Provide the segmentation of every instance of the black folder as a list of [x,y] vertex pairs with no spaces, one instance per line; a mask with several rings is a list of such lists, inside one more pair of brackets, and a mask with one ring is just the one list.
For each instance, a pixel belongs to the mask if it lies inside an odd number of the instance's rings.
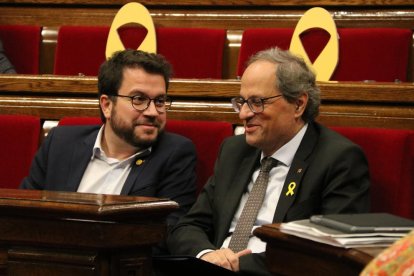
[[337,230],[347,233],[365,233],[388,232],[401,232],[403,233],[408,232],[414,229],[414,220],[407,219],[405,218],[387,213],[362,213],[360,214],[341,214],[319,215],[311,216],[310,221],[313,223],[325,226]]

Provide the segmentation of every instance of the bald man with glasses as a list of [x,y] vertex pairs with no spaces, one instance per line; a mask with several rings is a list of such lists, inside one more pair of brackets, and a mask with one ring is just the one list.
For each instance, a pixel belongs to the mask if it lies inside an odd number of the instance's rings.
[[[223,142],[215,166],[214,174],[205,185],[193,207],[171,230],[167,242],[172,254],[193,256],[243,275],[269,275],[264,260],[266,244],[251,233],[259,225],[305,219],[316,214],[351,213],[368,212],[370,204],[369,197],[369,177],[367,160],[360,148],[342,136],[315,122],[318,113],[320,101],[320,91],[315,82],[315,74],[310,70],[302,59],[293,55],[288,51],[273,48],[258,53],[251,58],[241,80],[240,95],[231,100],[233,107],[243,121],[245,133],[229,138]],[[286,265],[301,265],[294,262]]]
[[188,138],[164,131],[167,118],[167,111],[171,104],[171,99],[166,95],[171,74],[171,66],[162,56],[135,50],[124,50],[116,53],[101,66],[98,78],[98,96],[103,126],[62,126],[52,129],[33,160],[29,176],[22,181],[21,188],[30,189],[121,195],[146,196],[168,198],[177,202],[180,208],[167,217],[167,222],[170,227],[188,210],[195,201],[196,183],[196,153],[194,144]]

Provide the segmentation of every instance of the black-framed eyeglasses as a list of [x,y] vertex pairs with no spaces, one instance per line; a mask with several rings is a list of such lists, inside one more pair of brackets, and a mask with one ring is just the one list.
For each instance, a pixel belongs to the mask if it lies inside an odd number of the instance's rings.
[[152,101],[153,101],[156,109],[159,113],[162,113],[169,109],[171,105],[172,101],[172,99],[166,95],[159,96],[154,98],[151,98],[143,94],[139,94],[134,96],[120,95],[110,95],[113,96],[125,98],[129,98],[131,102],[133,108],[138,111],[145,111],[149,106],[151,102]]
[[244,99],[244,98],[240,96],[232,98],[231,101],[233,107],[235,111],[239,113],[244,103],[247,103],[248,106],[251,111],[256,114],[260,113],[264,111],[264,105],[269,99],[281,97],[282,96],[281,94],[273,96],[264,98],[255,96]]

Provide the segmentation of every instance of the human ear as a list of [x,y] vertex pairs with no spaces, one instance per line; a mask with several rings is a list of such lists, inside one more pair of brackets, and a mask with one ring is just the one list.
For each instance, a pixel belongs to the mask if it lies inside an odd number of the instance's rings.
[[307,93],[303,93],[295,102],[296,106],[295,113],[296,117],[298,117],[302,116],[303,113],[306,108],[308,100],[308,95]]
[[106,119],[109,119],[110,117],[111,111],[113,107],[113,103],[108,96],[108,95],[103,94],[102,96],[101,94],[99,101],[100,107]]

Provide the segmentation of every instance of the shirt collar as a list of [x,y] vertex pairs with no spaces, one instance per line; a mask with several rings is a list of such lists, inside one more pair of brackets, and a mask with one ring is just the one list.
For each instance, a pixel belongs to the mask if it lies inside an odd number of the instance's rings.
[[[271,157],[277,160],[287,166],[290,167],[291,164],[298,148],[303,138],[308,126],[307,122],[300,130],[289,142],[284,145],[274,153]],[[264,158],[263,151],[261,155],[261,160]]]

